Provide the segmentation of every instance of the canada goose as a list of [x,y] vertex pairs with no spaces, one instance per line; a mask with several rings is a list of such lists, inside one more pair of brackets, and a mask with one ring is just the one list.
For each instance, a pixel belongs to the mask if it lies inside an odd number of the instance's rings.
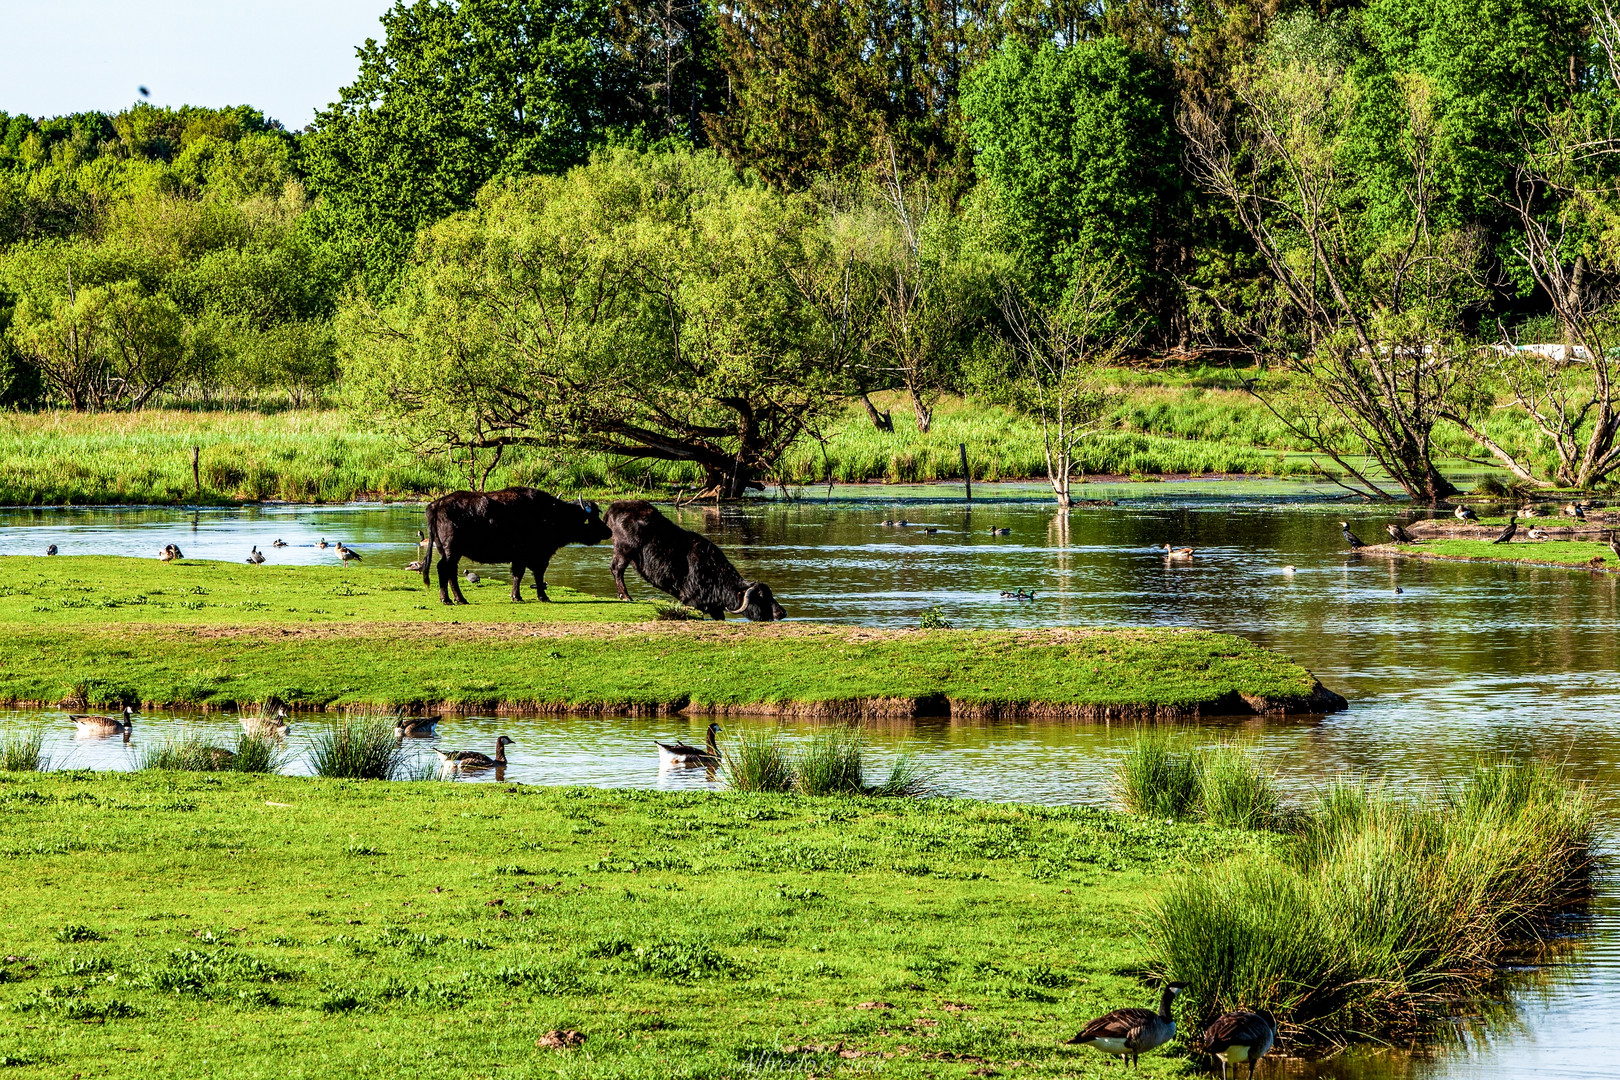
[[910,523],[905,519],[903,518],[895,523],[896,527],[905,528],[910,527]]
[[1563,508],[1562,513],[1572,517],[1580,521],[1585,521],[1585,512],[1583,507],[1577,503],[1570,503]]
[[1181,561],[1188,561],[1194,558],[1195,551],[1192,547],[1172,548],[1170,544],[1166,543],[1164,549],[1167,559]]
[[1412,544],[1418,542],[1401,525],[1392,523],[1385,526],[1386,531],[1393,541],[1398,544]]
[[58,554],[58,549],[56,544],[52,544],[47,547],[46,554],[48,556],[54,556]]
[[1134,1065],[1140,1053],[1159,1047],[1174,1038],[1177,1027],[1169,1009],[1175,996],[1185,985],[1181,983],[1169,983],[1163,988],[1158,1013],[1142,1008],[1122,1008],[1092,1020],[1068,1043],[1072,1045],[1089,1045],[1104,1053],[1119,1057]]
[[1490,543],[1494,545],[1510,542],[1517,532],[1516,511],[1510,513],[1509,520],[1506,526],[1502,530]]
[[470,568],[464,571],[464,576],[467,581],[472,584],[477,584],[481,581],[481,577],[473,570]]
[[933,535],[939,533],[939,528],[935,527],[924,528],[923,532],[927,535]]
[[1527,534],[1531,540],[1543,541],[1547,540],[1549,535],[1544,529],[1537,527],[1532,527]]
[[360,561],[362,557],[358,552],[351,548],[347,547],[340,541],[336,545],[336,549],[341,561],[344,563],[351,561]]
[[503,735],[497,739],[495,756],[491,757],[476,751],[446,751],[434,749],[444,765],[459,768],[485,768],[507,764],[504,748],[508,745],[515,745],[515,741]]
[[683,743],[670,743],[654,742],[658,748],[661,765],[700,765],[711,766],[719,764],[721,756],[717,746],[716,735],[723,728],[717,723],[711,723],[708,727],[705,739],[705,746],[701,748]]
[[122,719],[101,715],[72,714],[67,718],[76,725],[80,732],[113,734],[127,732],[132,729],[133,719],[133,708],[124,706]]
[[272,542],[272,547],[277,548],[283,548],[289,546],[282,538],[277,538]]
[[1203,1048],[1221,1062],[1223,1080],[1227,1077],[1227,1066],[1247,1062],[1249,1068],[1248,1076],[1252,1079],[1256,1063],[1273,1047],[1276,1035],[1276,1020],[1268,1010],[1225,1012],[1206,1028],[1203,1038]]
[[321,549],[326,549],[330,546],[324,536],[319,542],[317,546]]
[[396,720],[395,731],[397,737],[426,735],[430,733],[438,721],[438,717],[432,716],[411,717],[401,716]]
[[1459,521],[1468,522],[1478,522],[1477,516],[1469,507],[1458,505],[1454,511],[1454,515]]
[[253,546],[250,554],[245,560],[246,564],[257,565],[264,563],[266,557],[257,549],[256,545]]
[[284,736],[289,728],[286,711],[278,708],[274,716],[241,717],[240,722],[247,735]]
[[989,531],[992,536],[1001,536],[1010,535],[1010,528],[1006,527],[992,527]]

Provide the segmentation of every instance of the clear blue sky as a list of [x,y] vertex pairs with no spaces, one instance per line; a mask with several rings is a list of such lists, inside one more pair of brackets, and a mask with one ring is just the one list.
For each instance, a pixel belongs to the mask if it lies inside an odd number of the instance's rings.
[[254,105],[292,129],[302,128],[358,71],[353,50],[367,38],[383,36],[379,18],[393,0],[0,0],[0,111],[43,116],[90,110],[117,111],[140,99],[138,86],[147,86],[153,105]]

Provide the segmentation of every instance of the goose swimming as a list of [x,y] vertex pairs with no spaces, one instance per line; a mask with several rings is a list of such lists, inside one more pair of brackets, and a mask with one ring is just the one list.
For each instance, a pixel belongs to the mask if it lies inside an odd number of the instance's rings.
[[659,752],[660,764],[664,766],[673,765],[716,765],[720,762],[721,756],[717,746],[716,735],[723,728],[717,723],[711,723],[707,729],[704,747],[696,747],[689,744],[655,742]]
[[133,708],[124,706],[122,719],[103,715],[72,714],[67,718],[76,725],[81,732],[114,734],[126,732],[132,729],[133,719]]
[[507,765],[504,746],[515,745],[515,741],[503,735],[497,739],[495,756],[491,757],[476,751],[453,751],[435,750],[443,765],[455,768],[484,768]]

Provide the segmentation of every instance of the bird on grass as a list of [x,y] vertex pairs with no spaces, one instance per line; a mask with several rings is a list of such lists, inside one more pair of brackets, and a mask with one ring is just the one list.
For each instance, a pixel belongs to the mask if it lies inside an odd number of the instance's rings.
[[1349,546],[1351,550],[1356,550],[1366,546],[1350,529],[1347,521],[1340,521],[1339,524],[1345,541]]
[[1549,535],[1545,530],[1538,527],[1532,527],[1527,534],[1531,540],[1544,541],[1548,539]]
[[1471,522],[1477,523],[1478,519],[1476,514],[1469,507],[1458,505],[1454,511],[1454,515],[1458,520],[1466,523]]
[[435,750],[443,765],[455,768],[485,768],[508,764],[504,748],[508,745],[515,745],[515,741],[503,735],[497,739],[495,756],[491,757],[476,751],[453,751]]
[[166,544],[158,556],[160,561],[167,562],[181,560],[184,556],[176,544]]
[[1417,543],[1416,539],[1400,525],[1392,523],[1385,526],[1386,531],[1393,541],[1398,544],[1413,544]]
[[1562,511],[1563,514],[1584,522],[1586,518],[1584,509],[1580,504],[1572,502],[1564,507]]
[[1195,549],[1191,547],[1173,548],[1170,544],[1166,543],[1163,548],[1167,560],[1178,561],[1189,561],[1193,559],[1195,554]]
[[281,737],[287,733],[289,726],[285,709],[278,708],[274,716],[241,717],[240,721],[245,733],[251,736],[260,735]]
[[481,581],[481,577],[473,570],[470,568],[464,571],[464,576],[467,581],[472,584],[477,584]]
[[104,715],[70,714],[68,719],[77,726],[80,732],[115,734],[130,731],[133,724],[133,709],[125,705],[121,719]]
[[1616,535],[1613,531],[1610,531],[1607,538],[1607,545],[1619,560],[1620,558],[1620,540],[1617,540]]
[[1181,983],[1170,983],[1163,988],[1158,1013],[1142,1008],[1122,1008],[1090,1021],[1076,1036],[1067,1042],[1071,1045],[1087,1045],[1134,1065],[1140,1053],[1157,1048],[1175,1037],[1176,1025],[1170,1011],[1172,1000],[1185,986]]
[[340,559],[345,564],[350,561],[361,561],[362,557],[358,552],[351,548],[347,547],[341,541],[336,544],[336,549]]
[[289,546],[282,538],[278,538],[272,542],[272,548],[283,548]]
[[1202,1047],[1221,1062],[1222,1078],[1226,1080],[1228,1067],[1248,1063],[1248,1077],[1253,1078],[1255,1065],[1272,1047],[1276,1038],[1276,1020],[1267,1010],[1245,1011],[1223,1013],[1205,1029]]
[[704,747],[696,747],[689,744],[654,742],[657,747],[661,765],[696,765],[711,766],[719,764],[721,756],[717,746],[716,735],[723,728],[717,723],[710,723],[706,733]]
[[54,556],[58,554],[58,548],[56,544],[52,544],[47,547],[46,554],[48,556]]
[[418,572],[422,570],[422,560],[417,560],[410,563],[406,564],[405,569],[412,572]]
[[1516,511],[1510,512],[1508,523],[1497,536],[1490,543],[1494,545],[1510,542],[1517,533],[1518,527],[1516,520]]
[[265,562],[265,556],[257,549],[256,545],[254,545],[249,556],[245,558],[245,562],[251,565],[258,565]]

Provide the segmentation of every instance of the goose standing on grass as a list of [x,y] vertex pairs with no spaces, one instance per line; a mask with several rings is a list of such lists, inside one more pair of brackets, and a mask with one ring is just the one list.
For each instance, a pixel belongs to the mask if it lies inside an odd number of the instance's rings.
[[1477,523],[1478,519],[1476,514],[1472,510],[1465,506],[1459,505],[1454,509],[1454,516],[1460,521],[1467,523],[1471,522]]
[[58,554],[58,549],[57,545],[53,543],[54,544],[49,545],[46,551],[46,556],[54,556]]
[[1507,525],[1490,543],[1494,545],[1511,542],[1518,529],[1516,518],[1517,510],[1510,512]]
[[1175,1038],[1176,1026],[1170,1010],[1173,999],[1185,986],[1181,983],[1169,983],[1163,988],[1158,1013],[1142,1008],[1122,1008],[1090,1021],[1076,1036],[1067,1042],[1072,1045],[1089,1045],[1104,1053],[1122,1058],[1126,1063],[1134,1065],[1140,1053],[1157,1048]]
[[336,549],[340,559],[345,564],[350,561],[361,561],[361,555],[353,549],[345,546],[340,540],[336,545]]
[[183,559],[183,555],[180,549],[175,544],[169,543],[163,548],[158,557],[160,561],[167,562]]
[[1575,518],[1576,520],[1584,522],[1586,518],[1584,509],[1580,504],[1572,502],[1564,507],[1562,511],[1563,514]]
[[418,560],[407,564],[404,568],[410,572],[420,572],[422,569],[422,560]]
[[1195,549],[1191,547],[1173,548],[1170,544],[1166,543],[1163,548],[1167,560],[1178,561],[1189,561],[1193,559],[1195,554]]
[[655,742],[659,752],[660,764],[665,766],[674,765],[693,765],[714,766],[719,764],[721,757],[717,744],[716,735],[723,728],[717,723],[711,723],[707,729],[704,747],[697,747],[683,743],[671,743]]
[[395,729],[396,737],[402,738],[408,736],[422,736],[429,735],[438,721],[438,717],[432,716],[411,717],[401,716],[396,721]]
[[1392,523],[1385,526],[1387,533],[1396,544],[1413,544],[1417,543],[1416,539],[1400,525]]
[[1347,521],[1340,521],[1339,524],[1345,541],[1349,546],[1352,551],[1359,549],[1366,546],[1351,530]]
[[103,715],[72,714],[67,718],[75,724],[81,733],[106,734],[126,733],[132,729],[133,721],[133,708],[124,706],[122,719]]
[[464,571],[464,579],[471,584],[477,584],[481,581],[481,577],[473,570],[470,568]]
[[1272,1048],[1276,1037],[1276,1020],[1267,1010],[1229,1012],[1218,1017],[1204,1032],[1203,1048],[1221,1062],[1222,1078],[1226,1080],[1228,1066],[1248,1062],[1248,1076],[1252,1079],[1256,1063]]
[[241,717],[240,721],[245,733],[251,736],[265,736],[280,737],[285,736],[289,728],[287,715],[284,709],[278,708],[274,716]]
[[487,768],[508,765],[504,747],[508,745],[515,745],[515,741],[503,735],[497,739],[495,756],[491,757],[476,751],[445,751],[434,748],[443,765],[454,768]]
[[265,563],[265,556],[257,549],[256,545],[254,545],[249,556],[244,561],[251,565],[259,565]]

